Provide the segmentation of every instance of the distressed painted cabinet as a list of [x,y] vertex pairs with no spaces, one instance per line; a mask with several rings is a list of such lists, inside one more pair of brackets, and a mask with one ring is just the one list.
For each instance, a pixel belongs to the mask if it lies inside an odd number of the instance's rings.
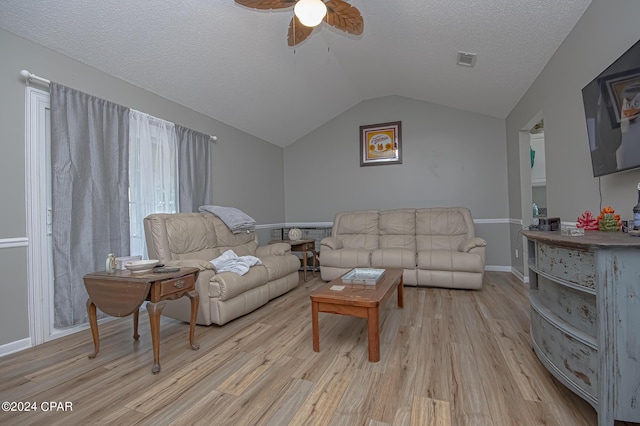
[[533,347],[539,359],[556,378],[597,409],[599,426],[613,425],[615,420],[640,422],[640,238],[617,232],[587,231],[585,236],[565,237],[556,232],[523,231],[528,240],[531,316],[530,330]]

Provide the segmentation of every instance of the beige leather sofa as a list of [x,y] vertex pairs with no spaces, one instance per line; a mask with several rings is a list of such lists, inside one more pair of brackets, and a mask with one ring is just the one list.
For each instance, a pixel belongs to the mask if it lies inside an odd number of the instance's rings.
[[383,211],[373,210],[342,212],[335,215],[331,236],[321,240],[320,265],[322,279],[328,281],[338,277],[355,267],[391,267],[404,269],[403,280],[405,285],[470,289],[481,289],[485,263],[485,241],[475,236],[475,230],[470,210],[463,207],[444,208],[409,208]]
[[[168,266],[190,266],[199,267],[200,271],[196,286],[200,299],[197,323],[203,325],[217,324],[221,325],[250,312],[265,304],[270,300],[296,287],[299,281],[298,271],[300,264],[298,257],[292,254],[290,244],[280,243],[259,247],[256,232],[232,234],[224,223],[217,217],[209,213],[177,213],[175,214],[152,214],[144,219],[144,226],[149,258],[156,259]],[[217,272],[210,261],[229,249],[231,249],[239,256],[251,255],[261,259],[262,264],[251,267],[245,275],[240,275],[233,272]],[[184,321],[189,321],[190,305],[188,298],[183,298],[168,302],[161,314]]]

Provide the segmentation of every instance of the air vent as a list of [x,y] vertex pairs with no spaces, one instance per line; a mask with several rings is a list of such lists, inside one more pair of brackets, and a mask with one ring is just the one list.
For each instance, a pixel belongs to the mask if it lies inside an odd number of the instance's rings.
[[472,53],[463,52],[459,51],[458,56],[457,65],[462,66],[469,67],[473,67],[475,64],[477,56],[476,54]]

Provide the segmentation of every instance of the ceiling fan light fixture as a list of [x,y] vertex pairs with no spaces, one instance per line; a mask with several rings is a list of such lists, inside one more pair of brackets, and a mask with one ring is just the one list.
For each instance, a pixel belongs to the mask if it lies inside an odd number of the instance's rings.
[[300,23],[308,27],[315,27],[321,23],[327,12],[327,8],[325,4],[322,0],[299,0],[295,5],[294,12]]

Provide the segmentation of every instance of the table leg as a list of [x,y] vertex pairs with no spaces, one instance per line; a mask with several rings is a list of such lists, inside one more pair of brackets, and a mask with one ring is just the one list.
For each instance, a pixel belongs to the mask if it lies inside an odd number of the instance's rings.
[[199,293],[195,290],[186,293],[186,296],[190,299],[191,303],[190,322],[190,332],[189,339],[190,345],[193,350],[198,350],[200,345],[194,342],[195,336],[195,328],[199,303]]
[[133,338],[134,340],[138,340],[140,336],[138,332],[139,314],[139,309],[138,309],[134,312],[133,319],[133,323],[134,331]]
[[89,297],[86,303],[86,306],[92,335],[94,344],[94,352],[87,357],[91,359],[96,357],[99,351],[100,345],[99,338],[99,334],[97,322],[97,317],[96,306]]
[[307,251],[302,250],[304,251],[302,251],[303,259],[302,257],[304,276],[304,280],[306,283],[307,279]]
[[317,267],[318,255],[316,251],[314,250],[312,250],[313,258],[313,265],[312,276],[315,277],[316,277],[316,271]]
[[161,313],[166,304],[165,300],[157,303],[149,302],[147,304],[147,312],[148,312],[152,338],[152,342],[154,358],[154,364],[152,368],[152,373],[156,374],[160,372],[159,350],[160,338],[159,334]]
[[397,293],[398,307],[403,308],[404,293],[403,288],[403,278],[401,275],[399,285],[398,283]]
[[312,322],[313,344],[313,349],[315,352],[319,352],[319,329],[318,314],[319,306],[318,302],[312,302]]
[[378,362],[380,359],[380,346],[379,323],[379,311],[377,307],[375,308],[367,308],[368,322],[368,357],[370,362]]

